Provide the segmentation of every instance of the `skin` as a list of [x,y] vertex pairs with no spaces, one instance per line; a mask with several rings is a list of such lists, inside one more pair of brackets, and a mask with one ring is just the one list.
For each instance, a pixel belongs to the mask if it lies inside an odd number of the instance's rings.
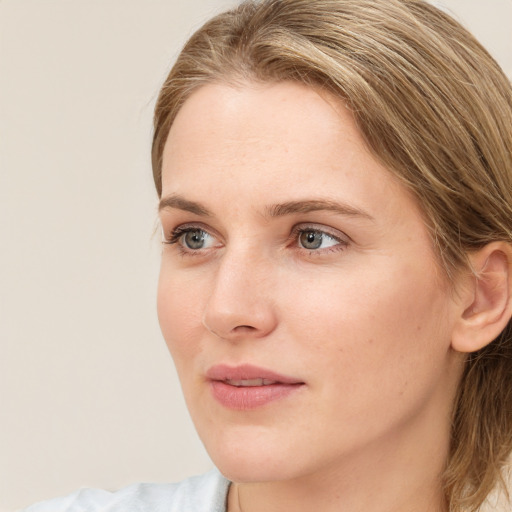
[[[165,339],[173,357],[193,421],[211,457],[221,472],[233,481],[229,496],[229,511],[330,510],[377,512],[420,512],[445,510],[439,479],[447,456],[452,405],[461,369],[461,357],[451,347],[452,333],[465,308],[441,271],[421,213],[413,197],[368,151],[347,108],[327,93],[298,84],[285,82],[276,84],[248,84],[236,88],[223,84],[210,84],[197,89],[185,103],[174,122],[164,150],[161,218],[164,240],[173,242],[164,245],[158,295],[158,315]],[[250,363],[301,380],[305,385],[287,397],[249,411],[232,411],[214,400],[205,372],[214,364]],[[339,211],[280,211],[281,215],[269,215],[274,205],[320,200],[341,205]],[[174,232],[184,228],[204,236],[204,246],[190,248],[190,236]],[[308,230],[320,238],[319,248],[309,249],[300,244]],[[182,201],[168,200],[177,196],[202,207],[203,212]]]

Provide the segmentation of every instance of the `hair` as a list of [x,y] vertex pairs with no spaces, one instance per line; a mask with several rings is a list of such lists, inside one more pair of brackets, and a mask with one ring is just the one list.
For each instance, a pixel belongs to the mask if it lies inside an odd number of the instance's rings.
[[[162,195],[161,174],[163,149],[172,124],[183,103],[198,87],[215,81],[235,85],[250,82],[276,82],[290,80],[321,88],[342,99],[352,113],[370,151],[412,191],[422,209],[442,266],[449,278],[470,269],[467,255],[493,241],[512,242],[512,87],[499,66],[470,33],[444,12],[421,0],[249,0],[209,21],[189,39],[162,87],[155,109],[152,163],[157,194]],[[511,320],[500,336],[485,348],[467,356],[454,407],[450,452],[442,479],[450,512],[478,510],[491,490],[504,481],[502,473],[512,448],[512,327]]]

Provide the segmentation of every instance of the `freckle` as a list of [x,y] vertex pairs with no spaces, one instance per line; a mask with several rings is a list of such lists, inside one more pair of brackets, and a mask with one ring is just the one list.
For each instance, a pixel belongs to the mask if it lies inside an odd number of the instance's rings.
[[368,344],[373,344],[374,343],[374,339],[372,338],[371,337],[368,341]]

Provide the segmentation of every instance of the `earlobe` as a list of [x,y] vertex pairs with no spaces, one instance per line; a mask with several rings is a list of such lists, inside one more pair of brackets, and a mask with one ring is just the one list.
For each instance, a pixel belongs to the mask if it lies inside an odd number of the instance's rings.
[[469,281],[462,292],[466,301],[452,335],[452,346],[456,351],[468,353],[478,351],[493,341],[505,328],[512,315],[512,246],[504,242],[492,242],[469,256],[474,274],[468,277]]

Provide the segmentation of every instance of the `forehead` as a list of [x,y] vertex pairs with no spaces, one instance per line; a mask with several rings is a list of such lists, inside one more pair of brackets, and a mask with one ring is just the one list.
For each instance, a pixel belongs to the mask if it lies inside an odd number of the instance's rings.
[[[246,159],[260,156],[261,166],[276,158],[285,159],[299,169],[308,165],[311,171],[335,152],[340,140],[344,141],[344,149],[350,146],[354,150],[351,155],[345,151],[344,159],[354,159],[357,152],[364,149],[364,143],[356,128],[350,112],[344,108],[340,101],[326,93],[294,82],[283,82],[275,84],[251,84],[235,88],[228,85],[215,83],[206,85],[195,91],[182,106],[171,128],[163,153],[163,172],[172,167],[175,172],[181,164],[193,164],[197,171],[206,166],[213,167],[224,158],[238,157],[234,162],[222,162],[226,168],[240,168]],[[302,160],[307,152],[311,156],[306,161]],[[304,165],[297,165],[299,161],[304,161]]]
[[248,201],[267,199],[274,203],[284,202],[306,194],[337,200],[341,198],[357,207],[357,202],[364,199],[370,209],[386,196],[407,195],[411,204],[415,202],[393,174],[370,154],[352,116],[341,100],[322,90],[294,82],[281,82],[273,84],[247,84],[241,88],[219,83],[205,85],[194,92],[187,100],[178,114],[168,136],[163,155],[163,197],[169,194],[193,195],[192,200],[224,198],[228,192],[237,198],[246,197]]
[[248,83],[242,86],[235,87],[222,83],[215,83],[202,86],[189,97],[180,110],[171,128],[163,155],[164,163],[180,143],[186,142],[188,146],[197,142],[203,146],[216,144],[215,148],[220,147],[233,147],[239,143],[244,143],[247,150],[250,145],[258,144],[268,150],[282,151],[295,142],[312,142],[309,134],[314,133],[325,144],[329,139],[333,140],[343,128],[343,118],[347,118],[347,125],[352,123],[350,114],[337,99],[325,92],[294,82],[280,82],[275,84],[259,83]]

